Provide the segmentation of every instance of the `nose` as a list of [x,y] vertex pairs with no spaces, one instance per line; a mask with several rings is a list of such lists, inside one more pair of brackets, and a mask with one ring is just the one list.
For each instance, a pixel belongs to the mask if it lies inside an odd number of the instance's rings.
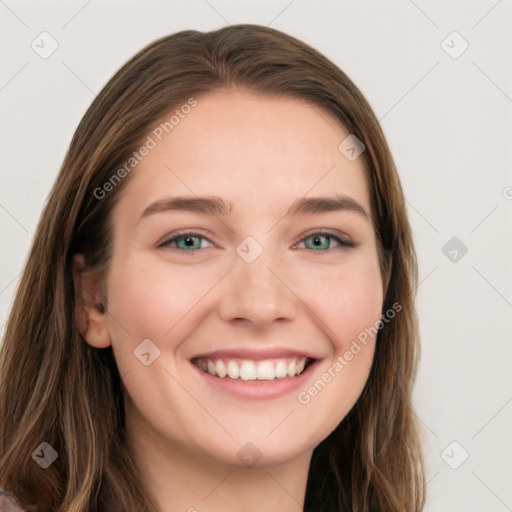
[[233,269],[228,275],[225,289],[220,302],[219,311],[221,318],[225,321],[247,321],[255,327],[266,327],[278,320],[291,320],[295,318],[300,301],[294,292],[291,283],[287,282],[287,277],[276,261],[267,256],[268,252],[264,251],[260,257],[255,261],[248,263],[237,256]]

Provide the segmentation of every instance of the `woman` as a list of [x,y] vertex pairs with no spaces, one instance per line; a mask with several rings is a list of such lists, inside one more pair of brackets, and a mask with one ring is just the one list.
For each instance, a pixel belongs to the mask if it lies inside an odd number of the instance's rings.
[[0,356],[0,487],[16,496],[25,510],[71,512],[102,511],[254,510],[355,511],[421,511],[424,503],[421,449],[411,404],[411,391],[420,347],[415,310],[416,260],[401,188],[386,141],[370,106],[349,78],[326,58],[303,43],[274,29],[240,24],[208,33],[186,31],[160,39],[138,53],[111,79],[89,108],[76,132],[42,216],[6,328]]

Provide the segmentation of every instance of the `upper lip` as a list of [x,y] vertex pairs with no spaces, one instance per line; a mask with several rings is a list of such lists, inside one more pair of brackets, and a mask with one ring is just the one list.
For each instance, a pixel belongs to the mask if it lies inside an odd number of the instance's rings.
[[319,359],[319,357],[305,351],[292,348],[277,348],[261,349],[242,348],[226,349],[200,353],[191,358],[191,360],[202,358],[211,359],[237,359],[260,360],[286,358],[299,358],[303,357],[313,360]]

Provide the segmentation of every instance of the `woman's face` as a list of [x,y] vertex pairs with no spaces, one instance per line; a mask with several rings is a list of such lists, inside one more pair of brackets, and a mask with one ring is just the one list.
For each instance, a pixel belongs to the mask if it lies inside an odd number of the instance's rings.
[[324,110],[294,99],[267,98],[240,91],[218,92],[197,98],[198,102],[161,140],[149,133],[155,145],[134,169],[113,214],[113,254],[107,280],[108,315],[104,316],[126,394],[128,424],[134,437],[150,433],[159,445],[208,455],[231,464],[276,464],[310,452],[335,428],[356,402],[369,375],[376,340],[367,334],[363,344],[360,335],[379,321],[383,300],[383,289],[362,158],[348,159],[337,146],[350,134]]

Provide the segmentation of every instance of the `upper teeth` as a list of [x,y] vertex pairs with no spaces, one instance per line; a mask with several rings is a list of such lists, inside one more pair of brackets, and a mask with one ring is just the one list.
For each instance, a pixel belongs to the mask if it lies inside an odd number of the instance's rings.
[[296,376],[304,370],[307,358],[303,357],[297,357],[295,358],[289,358],[261,360],[217,359],[199,358],[197,361],[198,366],[210,374],[221,378],[240,379],[245,381],[264,380],[273,380],[277,378],[283,378]]

